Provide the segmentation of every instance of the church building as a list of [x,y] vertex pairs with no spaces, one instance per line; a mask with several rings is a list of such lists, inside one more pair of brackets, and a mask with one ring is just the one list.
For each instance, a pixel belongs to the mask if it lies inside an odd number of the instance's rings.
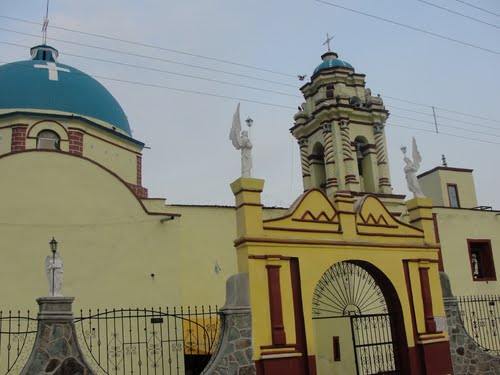
[[[265,182],[256,178],[238,178],[231,186],[235,199],[234,207],[170,205],[163,198],[150,197],[142,181],[142,151],[145,144],[134,138],[125,111],[105,87],[82,71],[59,62],[57,49],[44,44],[31,48],[31,59],[0,65],[0,243],[4,258],[0,265],[0,294],[3,309],[33,309],[36,298],[47,294],[48,286],[42,265],[52,236],[57,240],[64,263],[64,295],[76,296],[75,309],[224,304],[226,280],[235,273],[248,275],[252,324],[253,360],[258,374],[320,374],[373,374],[376,369],[367,367],[364,355],[375,356],[370,348],[377,347],[385,356],[378,373],[431,374],[452,374],[449,345],[439,272],[447,272],[456,295],[473,295],[498,293],[495,264],[500,264],[499,212],[477,204],[471,169],[440,166],[417,176],[425,198],[392,191],[385,131],[389,112],[382,99],[366,87],[365,77],[331,50],[323,54],[309,81],[300,88],[304,98],[290,131],[298,143],[304,192],[289,209],[263,207],[260,199]],[[385,336],[371,342],[355,334],[356,328],[376,322]]]

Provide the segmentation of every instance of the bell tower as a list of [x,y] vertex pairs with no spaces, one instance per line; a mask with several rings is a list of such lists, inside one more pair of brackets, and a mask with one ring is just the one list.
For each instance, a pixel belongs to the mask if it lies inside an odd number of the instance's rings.
[[380,97],[371,95],[371,90],[365,86],[365,75],[356,73],[352,65],[339,59],[337,53],[329,51],[322,55],[322,63],[316,67],[310,81],[300,88],[305,100],[294,117],[295,124],[290,130],[299,143],[304,190],[315,188],[323,189],[330,198],[336,191],[351,191],[355,196],[363,193],[392,194],[387,156],[387,149],[384,128],[389,113],[385,108]]

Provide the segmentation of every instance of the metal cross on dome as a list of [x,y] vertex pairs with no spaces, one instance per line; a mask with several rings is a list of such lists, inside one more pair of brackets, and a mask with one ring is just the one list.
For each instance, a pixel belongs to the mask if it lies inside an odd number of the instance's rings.
[[37,64],[34,65],[35,68],[43,68],[48,69],[49,77],[48,75],[49,80],[54,81],[58,81],[58,71],[70,73],[70,70],[66,68],[59,67],[53,62],[47,62],[47,65]]
[[330,37],[328,33],[327,32],[327,37],[326,41],[322,44],[325,45],[327,45],[328,51],[329,52],[331,52],[330,47],[330,42],[333,38],[333,36]]

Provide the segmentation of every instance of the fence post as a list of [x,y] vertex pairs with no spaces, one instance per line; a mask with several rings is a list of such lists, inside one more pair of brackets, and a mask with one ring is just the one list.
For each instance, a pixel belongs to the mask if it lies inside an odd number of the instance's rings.
[[236,375],[255,375],[255,368],[253,357],[252,332],[248,273],[240,273],[230,277],[227,281],[226,286],[226,304],[219,310],[221,315],[221,334],[216,351],[211,360],[201,375],[217,375],[221,374]]
[[90,367],[84,357],[79,346],[76,335],[72,310],[72,303],[75,297],[43,297],[36,300],[39,306],[37,335],[33,349],[29,358],[20,375],[34,375],[50,373],[56,375],[68,375],[72,374],[91,375],[96,374]]

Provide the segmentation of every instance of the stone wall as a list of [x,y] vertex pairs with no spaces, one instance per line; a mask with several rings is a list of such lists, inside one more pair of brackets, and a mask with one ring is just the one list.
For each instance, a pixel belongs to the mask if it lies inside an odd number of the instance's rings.
[[202,375],[255,375],[255,369],[253,357],[251,315],[249,303],[249,297],[248,274],[242,273],[230,277],[227,282],[226,287],[226,303],[221,310],[221,336],[215,353]]
[[458,301],[452,294],[449,280],[446,274],[441,273],[441,282],[443,290],[444,301],[449,335],[450,337],[450,346],[454,375],[500,375],[500,356],[493,356],[482,350],[466,331],[459,312]]

